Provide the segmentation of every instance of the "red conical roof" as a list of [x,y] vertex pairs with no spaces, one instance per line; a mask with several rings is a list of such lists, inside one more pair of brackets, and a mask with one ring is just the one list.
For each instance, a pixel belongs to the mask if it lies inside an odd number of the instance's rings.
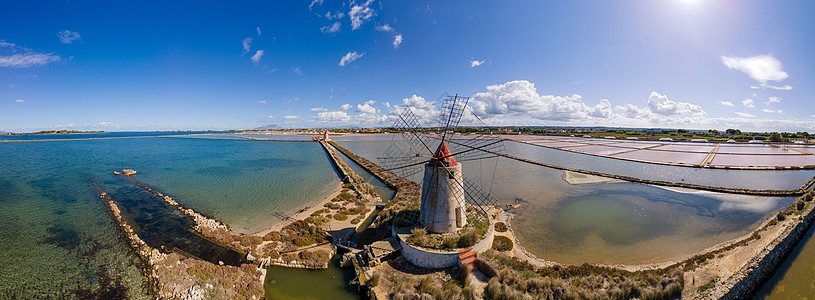
[[439,146],[434,155],[432,163],[438,163],[439,161],[444,162],[444,165],[449,166],[454,166],[458,165],[458,164],[445,142],[442,142]]

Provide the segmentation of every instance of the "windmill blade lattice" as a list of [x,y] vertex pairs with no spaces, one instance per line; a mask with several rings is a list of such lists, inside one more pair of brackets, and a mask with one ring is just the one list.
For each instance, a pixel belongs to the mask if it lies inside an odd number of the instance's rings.
[[[421,204],[420,212],[413,209],[407,210],[400,215],[401,221],[411,224],[421,225],[445,231],[433,226],[439,224],[451,224],[451,218],[442,216],[442,220],[438,222],[429,214],[423,212],[425,208],[424,197],[431,193],[436,197],[440,197],[462,212],[469,223],[488,217],[491,209],[499,201],[477,183],[463,176],[459,162],[496,159],[496,167],[498,156],[507,152],[502,139],[492,134],[459,135],[455,132],[465,115],[469,97],[452,96],[444,94],[437,103],[439,111],[437,128],[422,127],[421,123],[410,108],[403,108],[393,126],[399,134],[395,137],[383,155],[379,160],[383,167],[401,176],[421,183],[428,192],[418,193],[409,207],[417,207],[416,204]],[[415,176],[424,172],[424,180]],[[444,212],[445,208],[437,207],[437,212]],[[440,182],[438,176],[445,176]],[[459,228],[464,225],[460,225],[450,225]],[[470,121],[474,115],[466,118]],[[462,217],[456,212],[457,218]],[[476,121],[482,121],[475,116]]]

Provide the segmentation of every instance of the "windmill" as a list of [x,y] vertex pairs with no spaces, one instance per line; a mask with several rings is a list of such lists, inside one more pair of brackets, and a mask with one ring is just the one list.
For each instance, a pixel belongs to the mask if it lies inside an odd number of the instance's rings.
[[[457,136],[455,132],[465,112],[469,98],[444,93],[438,102],[439,106],[438,124],[434,127],[424,127],[409,106],[403,108],[393,126],[399,132],[379,160],[383,167],[405,178],[414,179],[421,173],[422,191],[413,202],[419,202],[419,211],[411,210],[401,216],[403,222],[426,227],[431,233],[443,233],[454,232],[475,221],[488,216],[488,211],[499,201],[490,194],[498,157],[506,152],[503,139],[491,134],[481,134]],[[496,164],[488,175],[491,183],[486,190],[482,187],[485,177],[482,171],[482,185],[463,176],[462,162],[482,161],[494,158]],[[482,124],[476,115],[471,115]]]

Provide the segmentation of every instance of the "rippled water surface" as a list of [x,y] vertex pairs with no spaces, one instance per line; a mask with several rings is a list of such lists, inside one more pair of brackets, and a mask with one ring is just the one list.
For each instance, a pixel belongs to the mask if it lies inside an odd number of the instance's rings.
[[[173,197],[180,203],[222,221],[238,232],[251,232],[265,229],[283,216],[329,195],[340,183],[322,148],[317,143],[167,138],[143,138],[68,141],[0,142],[0,238],[0,298],[85,298],[92,294],[118,298],[144,298],[142,285],[146,283],[139,269],[139,260],[131,252],[103,203],[90,186],[93,181],[105,189],[122,208],[126,218],[145,230],[145,240],[169,247],[190,247],[181,239],[162,241],[167,236],[182,236],[174,231],[190,224],[171,210],[163,210],[160,202],[112,175],[112,171],[131,167],[139,172],[133,178]],[[218,257],[216,248],[201,248],[202,252]],[[165,133],[139,133],[134,135],[156,135]]]

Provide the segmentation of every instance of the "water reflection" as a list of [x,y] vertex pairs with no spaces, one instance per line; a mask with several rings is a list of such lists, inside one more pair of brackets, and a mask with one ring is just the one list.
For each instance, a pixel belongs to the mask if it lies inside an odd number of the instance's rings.
[[[624,263],[629,264],[650,263],[682,258],[716,244],[738,237],[751,231],[762,221],[793,202],[792,198],[748,196],[659,187],[625,182],[570,185],[562,179],[562,171],[502,158],[495,165],[495,177],[487,164],[477,161],[463,163],[464,175],[479,182],[505,205],[519,199],[527,203],[516,209],[509,210],[518,216],[513,220],[513,226],[520,241],[529,251],[545,259],[574,264],[586,262],[615,264]],[[374,160],[386,146],[388,142],[346,142],[341,145],[368,159]]]

